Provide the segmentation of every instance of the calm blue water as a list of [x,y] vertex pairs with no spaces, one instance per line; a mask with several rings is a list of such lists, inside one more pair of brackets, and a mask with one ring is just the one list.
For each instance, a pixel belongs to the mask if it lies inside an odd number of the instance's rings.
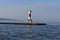
[[52,25],[40,26],[36,26],[32,25],[34,26],[30,25],[20,25],[8,24],[0,24],[0,40],[60,40],[60,25]]

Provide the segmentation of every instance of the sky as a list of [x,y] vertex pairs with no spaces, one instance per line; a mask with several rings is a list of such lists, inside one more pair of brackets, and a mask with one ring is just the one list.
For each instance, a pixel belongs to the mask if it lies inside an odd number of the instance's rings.
[[60,22],[60,0],[0,0],[0,18],[9,18],[21,20],[27,20],[27,16],[28,10],[29,9],[33,12],[31,13],[32,15],[32,20],[37,21],[54,21],[58,22],[56,21]]

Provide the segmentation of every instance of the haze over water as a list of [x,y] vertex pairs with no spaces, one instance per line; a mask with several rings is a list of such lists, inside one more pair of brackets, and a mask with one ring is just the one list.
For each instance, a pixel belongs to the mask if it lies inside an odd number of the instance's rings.
[[31,12],[32,16],[32,20],[37,21],[55,21],[53,22],[57,21],[60,22],[60,0],[25,0],[27,1],[23,0],[8,0],[10,1],[6,0],[0,0],[0,18],[9,18],[22,20],[26,20],[27,19],[28,9],[29,7],[31,9],[32,13]]

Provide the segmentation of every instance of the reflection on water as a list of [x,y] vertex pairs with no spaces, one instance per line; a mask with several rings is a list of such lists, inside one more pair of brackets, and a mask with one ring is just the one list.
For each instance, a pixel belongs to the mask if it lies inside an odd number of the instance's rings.
[[27,25],[28,32],[30,32],[31,28],[32,30],[32,25]]

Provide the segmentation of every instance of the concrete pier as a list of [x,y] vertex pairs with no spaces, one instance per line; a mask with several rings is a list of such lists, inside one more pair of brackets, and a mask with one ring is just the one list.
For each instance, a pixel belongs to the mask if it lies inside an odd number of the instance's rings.
[[25,25],[46,25],[46,23],[29,23],[17,22],[0,22],[0,24],[14,24]]

